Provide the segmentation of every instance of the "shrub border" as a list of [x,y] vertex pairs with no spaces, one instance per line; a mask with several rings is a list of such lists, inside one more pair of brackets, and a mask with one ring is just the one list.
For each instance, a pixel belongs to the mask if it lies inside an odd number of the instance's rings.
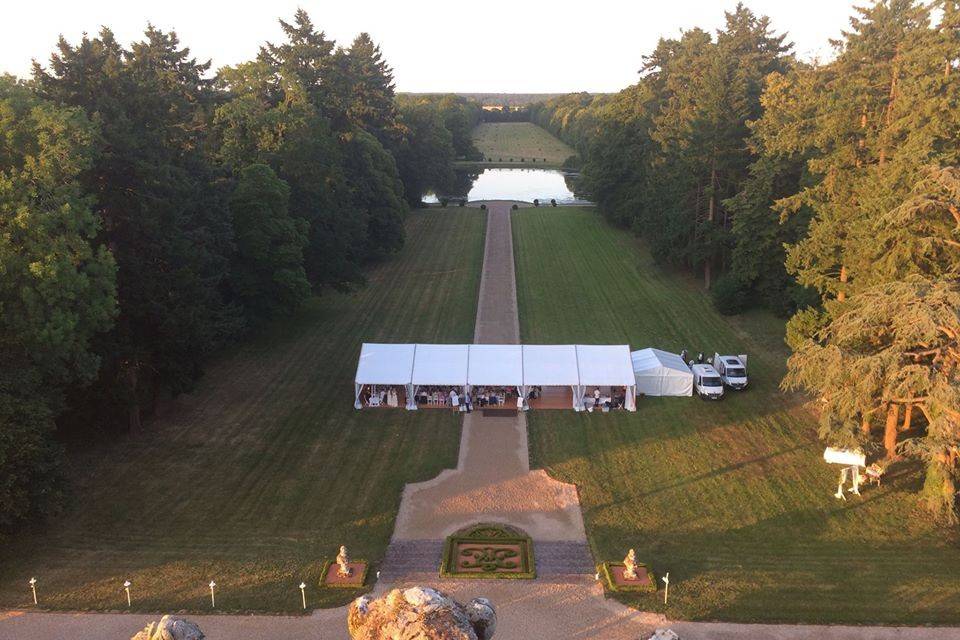
[[[481,523],[461,530],[447,537],[444,544],[439,574],[440,578],[469,579],[536,579],[536,565],[532,538],[516,528],[497,523]],[[515,572],[459,572],[450,569],[456,567],[454,555],[457,544],[463,542],[485,542],[503,544],[518,544],[521,548],[522,567],[525,571]],[[503,537],[491,537],[471,535],[481,529],[497,529],[503,533]]]
[[656,592],[658,588],[655,574],[651,568],[644,563],[637,562],[637,566],[645,568],[650,581],[649,585],[617,585],[614,580],[610,570],[611,567],[620,567],[625,566],[623,562],[614,562],[604,561],[597,567],[597,571],[604,577],[605,586],[609,591],[614,593],[633,592],[647,592],[651,593]]
[[351,559],[350,563],[356,563],[361,562],[364,564],[360,584],[331,584],[326,581],[327,574],[331,567],[337,564],[332,560],[325,560],[320,576],[320,588],[347,589],[361,589],[365,588],[370,565],[365,559]]

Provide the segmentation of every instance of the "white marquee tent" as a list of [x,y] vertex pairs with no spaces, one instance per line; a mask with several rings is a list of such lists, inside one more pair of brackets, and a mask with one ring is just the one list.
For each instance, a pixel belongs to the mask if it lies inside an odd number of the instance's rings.
[[570,387],[573,399],[572,408],[579,411],[581,407],[580,399],[582,396],[577,359],[576,345],[523,345],[523,369],[525,386],[549,386]]
[[690,369],[677,354],[672,353],[653,348],[648,348],[630,353],[637,393],[652,396],[691,396],[693,389],[693,375]]
[[625,408],[630,411],[635,411],[636,383],[628,345],[576,345],[578,367],[580,383],[580,392],[578,397],[582,399],[587,387],[606,386],[622,386],[626,388],[625,401]]
[[415,354],[417,345],[411,344],[387,344],[363,343],[355,379],[355,409],[361,409],[360,397],[362,386],[366,384],[377,385],[401,385],[407,387],[407,409],[414,409],[411,379],[413,370]]
[[515,387],[519,390],[524,384],[523,361],[523,346],[514,344],[507,345],[483,344],[469,345],[469,360],[467,382],[470,386],[508,386]]
[[407,408],[414,411],[417,388],[424,385],[457,387],[480,386],[507,386],[517,388],[521,398],[526,398],[530,386],[569,387],[573,394],[573,409],[582,410],[582,398],[587,386],[622,386],[626,388],[626,409],[635,411],[635,382],[628,345],[495,345],[385,344],[363,343],[355,380],[355,408],[361,408],[360,396],[363,385],[401,385],[406,388]]

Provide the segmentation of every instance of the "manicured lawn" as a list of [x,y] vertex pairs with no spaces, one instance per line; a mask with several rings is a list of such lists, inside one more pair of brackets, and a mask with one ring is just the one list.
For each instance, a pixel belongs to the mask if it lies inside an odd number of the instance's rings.
[[537,125],[526,122],[516,123],[482,123],[473,132],[474,143],[483,154],[485,161],[490,161],[496,164],[550,165],[555,166],[561,165],[566,159],[575,153],[573,149]]
[[943,624],[960,622],[960,549],[957,531],[934,528],[915,510],[919,475],[910,464],[894,467],[881,489],[871,488],[843,503],[833,498],[839,470],[822,462],[814,418],[802,407],[802,398],[778,391],[787,353],[782,341],[783,321],[759,312],[730,319],[718,315],[693,280],[663,271],[628,233],[608,227],[594,209],[557,209],[515,211],[513,223],[522,339],[526,342],[630,343],[634,349],[651,346],[677,351],[748,353],[751,388],[720,403],[705,403],[696,398],[639,399],[637,414],[578,415],[571,412],[535,412],[529,417],[532,464],[578,486],[591,545],[597,559],[618,560],[633,546],[640,561],[650,563],[658,576],[671,572],[670,605],[664,610],[662,589],[657,595],[617,595],[623,602],[678,618],[762,621]]
[[0,607],[28,606],[28,578],[36,575],[42,606],[59,609],[125,609],[122,582],[131,579],[135,609],[147,611],[207,610],[209,605],[208,581],[216,580],[218,610],[300,611],[299,583],[306,580],[309,607],[343,604],[357,594],[348,590],[319,590],[316,585],[324,558],[333,558],[340,544],[348,545],[352,557],[380,561],[390,538],[403,484],[433,477],[442,469],[456,465],[460,420],[450,412],[354,411],[352,382],[361,341],[471,341],[473,333],[486,218],[477,209],[415,211],[409,221],[407,246],[399,256],[369,273],[369,286],[353,295],[330,294],[314,300],[295,321],[280,323],[267,335],[211,365],[200,388],[139,434],[72,456],[72,509],[45,531],[18,541],[0,552]]

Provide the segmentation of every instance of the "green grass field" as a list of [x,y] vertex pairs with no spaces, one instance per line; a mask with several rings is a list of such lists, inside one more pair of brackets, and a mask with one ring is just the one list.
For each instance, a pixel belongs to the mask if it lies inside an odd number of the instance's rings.
[[407,244],[401,255],[369,273],[369,286],[354,295],[326,295],[313,301],[295,321],[278,324],[268,335],[213,363],[200,387],[141,433],[72,457],[72,509],[48,529],[0,550],[0,608],[26,606],[30,599],[27,579],[36,575],[42,607],[57,609],[125,609],[122,582],[130,578],[136,611],[206,610],[209,606],[208,581],[218,582],[217,607],[223,611],[300,611],[299,582],[306,580],[309,607],[345,603],[357,593],[316,588],[322,561],[335,555],[339,544],[348,544],[352,557],[380,560],[388,543],[404,483],[430,478],[457,461],[460,419],[448,412],[354,411],[352,382],[361,341],[468,341],[472,340],[486,219],[477,209],[414,212],[409,219]]
[[783,321],[759,312],[730,319],[719,316],[693,281],[661,270],[631,234],[609,227],[593,209],[545,209],[514,212],[514,235],[522,338],[526,342],[630,343],[634,349],[653,346],[675,351],[748,353],[751,388],[720,403],[705,403],[696,398],[639,398],[637,413],[580,415],[569,412],[532,413],[529,420],[532,463],[557,478],[578,484],[591,545],[597,559],[621,560],[630,546],[661,575],[671,572],[670,605],[664,610],[662,595],[616,596],[627,603],[678,618],[759,621],[943,624],[960,622],[960,553],[957,531],[934,528],[916,510],[917,470],[908,464],[893,468],[882,488],[870,488],[842,503],[833,498],[839,469],[823,464],[813,417],[802,407],[801,398],[778,391],[787,353],[782,341]]
[[559,167],[569,156],[576,154],[573,149],[537,125],[526,122],[516,123],[481,123],[473,132],[474,143],[483,154],[485,160],[495,164],[516,165],[542,164]]

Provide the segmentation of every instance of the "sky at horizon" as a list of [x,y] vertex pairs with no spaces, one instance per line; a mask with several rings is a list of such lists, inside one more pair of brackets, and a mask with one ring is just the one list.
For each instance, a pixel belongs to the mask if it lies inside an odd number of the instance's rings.
[[[557,93],[574,91],[613,92],[635,83],[643,56],[652,50],[660,37],[675,37],[695,25],[712,31],[723,25],[724,11],[736,7],[736,1],[678,0],[668,3],[642,1],[629,4],[607,0],[584,3],[489,0],[471,7],[436,0],[327,2],[315,0],[277,0],[269,3],[169,0],[154,2],[110,0],[67,1],[37,0],[6,6],[0,30],[0,73],[28,76],[33,58],[45,65],[61,34],[73,43],[107,25],[124,45],[139,38],[148,22],[164,30],[174,30],[199,60],[212,60],[214,68],[253,59],[262,42],[282,40],[277,18],[289,19],[299,5],[308,11],[315,25],[340,44],[348,45],[355,35],[365,30],[379,43],[395,75],[398,92]],[[855,2],[844,0],[808,0],[801,4],[778,0],[753,0],[743,3],[756,13],[768,15],[776,32],[785,32],[802,59],[831,57],[829,39],[838,37],[848,26]]]

